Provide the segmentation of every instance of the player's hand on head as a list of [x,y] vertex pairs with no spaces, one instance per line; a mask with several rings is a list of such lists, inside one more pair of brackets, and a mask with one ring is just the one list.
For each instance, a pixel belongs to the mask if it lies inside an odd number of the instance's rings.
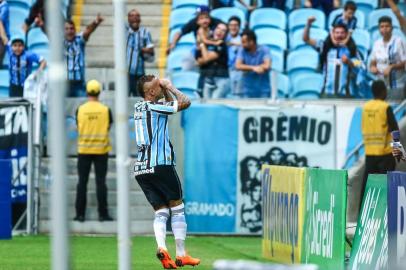
[[172,86],[172,82],[171,84],[170,80],[163,78],[165,79],[159,79],[159,84],[160,82],[161,87],[166,88],[168,88]]

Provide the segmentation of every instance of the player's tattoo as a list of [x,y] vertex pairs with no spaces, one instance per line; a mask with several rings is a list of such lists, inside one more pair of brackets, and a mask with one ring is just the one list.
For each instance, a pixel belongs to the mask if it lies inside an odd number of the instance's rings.
[[173,86],[168,88],[168,90],[175,96],[178,103],[178,111],[180,111],[186,109],[190,106],[191,102],[189,98],[184,94],[180,91],[174,87]]

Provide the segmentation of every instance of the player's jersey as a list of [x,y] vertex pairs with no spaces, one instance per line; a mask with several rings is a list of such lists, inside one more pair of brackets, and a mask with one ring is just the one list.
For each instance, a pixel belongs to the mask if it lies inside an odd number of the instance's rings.
[[135,174],[154,173],[154,167],[158,165],[175,165],[175,155],[174,150],[169,138],[168,125],[168,115],[176,113],[178,106],[177,101],[167,102],[159,102],[141,101],[134,104],[135,110],[134,114],[136,141],[138,149],[137,160],[134,167]]

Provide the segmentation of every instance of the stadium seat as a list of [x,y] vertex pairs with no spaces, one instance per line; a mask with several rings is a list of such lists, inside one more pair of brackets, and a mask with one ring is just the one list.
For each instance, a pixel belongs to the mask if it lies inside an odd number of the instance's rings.
[[262,28],[255,30],[255,31],[257,38],[257,43],[260,45],[265,45],[271,48],[271,50],[275,50],[282,51],[282,52],[287,49],[287,36],[285,31],[279,29],[267,28]]
[[[357,28],[364,29],[365,27],[365,14],[362,12],[358,10],[357,10],[355,14],[355,16],[357,19]],[[332,24],[336,16],[344,12],[344,9],[342,8],[338,9],[336,9],[331,12],[328,18],[328,23],[327,28],[330,29],[332,28]]]
[[[312,48],[311,46],[306,44],[303,40],[303,33],[304,29],[301,29],[294,32],[290,39],[290,48],[291,50],[295,50],[305,48]],[[313,39],[319,40],[323,40],[328,36],[328,32],[326,30],[317,28],[311,28],[310,31],[310,37]]]
[[368,31],[361,29],[357,29],[352,33],[352,37],[357,46],[357,47],[363,55],[365,58],[367,55],[367,54],[371,47],[371,44],[370,35]]
[[284,30],[286,29],[287,19],[285,12],[281,11],[281,10],[273,8],[262,8],[254,10],[250,16],[249,29],[254,30],[265,27],[277,28],[278,29]]
[[167,59],[167,70],[171,73],[177,71],[181,71],[183,68],[184,70],[184,59],[189,55],[191,55],[191,51],[187,49],[181,48],[180,48],[172,51],[169,55]]
[[196,8],[180,8],[178,9],[172,10],[170,16],[170,29],[180,28],[181,27],[195,17]]
[[242,28],[244,28],[243,26],[245,25],[246,21],[246,16],[243,10],[240,9],[235,7],[223,7],[225,8],[221,8],[215,9],[210,12],[211,16],[221,20],[226,23],[228,23],[229,18],[232,16],[238,16],[240,19]]
[[24,21],[28,15],[29,11],[29,9],[26,9],[19,6],[11,6],[9,7],[10,21],[10,30],[11,34],[15,34],[16,32],[20,32],[22,31],[22,27],[24,23]]
[[32,6],[32,1],[30,0],[9,0],[7,1],[10,7],[19,7],[27,10],[30,9],[31,4]]
[[300,29],[304,28],[307,23],[307,21],[308,17],[312,16],[316,17],[316,21],[312,24],[312,27],[318,28],[325,29],[325,25],[326,21],[325,15],[321,10],[309,8],[304,8],[302,9],[298,9],[291,12],[288,19],[289,21],[289,31],[293,32],[299,29]]
[[[190,33],[181,37],[178,41],[176,45],[177,48],[184,47],[191,49],[195,46],[196,42],[196,37],[195,39],[194,33]],[[180,31],[180,29],[175,29],[170,32],[170,37],[169,39],[171,43],[175,34],[175,33]]]
[[[353,1],[355,2],[357,6],[357,10],[358,10],[364,13],[365,17],[367,18],[367,17],[372,11],[378,7],[378,0],[357,0]],[[365,25],[366,28],[369,25]]]
[[369,15],[368,29],[372,32],[379,28],[378,23],[379,19],[383,16],[388,16],[392,18],[392,24],[394,28],[400,28],[400,25],[398,20],[392,10],[388,8],[384,8],[386,9],[381,9],[373,10]]
[[49,55],[49,47],[45,46],[41,47],[36,47],[31,51],[33,52],[43,57],[44,57],[44,58],[48,63],[50,58]]
[[181,71],[179,72],[174,72],[171,77],[172,82],[175,87],[182,90],[187,89],[196,91],[198,88],[198,83],[200,75],[198,72],[188,71]]
[[9,97],[9,71],[4,69],[3,69],[1,70],[0,71],[0,98],[5,98]]
[[29,30],[27,36],[27,48],[31,50],[37,47],[48,47],[49,42],[48,38],[42,31],[39,27],[36,27]]
[[319,63],[319,54],[314,50],[299,50],[297,51],[293,51],[288,54],[287,61],[287,72],[290,77],[295,73],[301,72],[304,71],[311,71],[313,72],[317,70]]
[[209,5],[208,0],[172,0],[172,10],[180,8],[189,7],[196,8],[201,5],[205,5],[207,6]]
[[293,98],[304,99],[319,99],[322,88],[324,79],[322,74],[316,73],[306,73],[308,74],[302,76],[298,76],[293,80],[292,81],[293,86],[292,91],[292,96]]
[[290,90],[290,84],[288,76],[282,73],[276,72],[275,81],[276,79],[277,90],[277,94],[278,98],[286,98],[289,96]]
[[284,53],[280,51],[274,50],[270,50],[271,58],[272,62],[271,63],[272,70],[274,70],[282,73],[283,71],[284,73]]

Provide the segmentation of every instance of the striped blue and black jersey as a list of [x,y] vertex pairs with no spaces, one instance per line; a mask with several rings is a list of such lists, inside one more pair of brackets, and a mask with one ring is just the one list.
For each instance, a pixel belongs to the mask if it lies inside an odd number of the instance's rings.
[[134,167],[135,172],[139,174],[144,173],[153,172],[153,168],[158,165],[175,165],[175,155],[174,150],[169,138],[168,123],[168,116],[177,112],[178,105],[177,101],[165,102],[161,102],[139,101],[134,106],[135,110],[134,114],[136,141],[138,149],[137,160]]

